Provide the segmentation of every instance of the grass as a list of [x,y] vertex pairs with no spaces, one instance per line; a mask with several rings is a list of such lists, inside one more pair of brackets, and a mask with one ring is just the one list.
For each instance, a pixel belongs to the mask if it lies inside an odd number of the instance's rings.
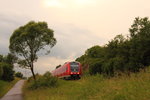
[[118,77],[110,78],[110,79],[102,77],[101,75],[89,76],[83,76],[81,80],[71,81],[59,80],[59,82],[58,87],[52,88],[42,88],[35,90],[31,90],[26,87],[28,87],[30,83],[26,82],[23,90],[24,92],[24,99],[27,100],[150,100],[150,70],[147,70],[147,72],[142,72],[134,74],[135,73],[131,74],[131,76],[130,77],[125,75]]
[[14,85],[19,79],[18,78],[14,78],[16,79],[11,82],[7,82],[2,80],[0,80],[0,98],[6,94]]

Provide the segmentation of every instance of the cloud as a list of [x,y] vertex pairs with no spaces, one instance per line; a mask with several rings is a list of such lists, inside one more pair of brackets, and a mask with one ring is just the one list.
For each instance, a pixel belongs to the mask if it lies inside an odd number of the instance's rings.
[[[73,24],[69,23],[70,24],[66,23],[62,24],[58,24],[56,26],[58,27],[54,28],[54,33],[57,40],[57,43],[52,50],[49,56],[40,56],[39,59],[35,65],[35,72],[40,73],[44,73],[45,71],[49,71],[53,69],[59,64],[63,64],[64,62],[74,60],[81,55],[82,55],[87,48],[88,47],[90,47],[98,42],[100,43],[104,40],[103,39],[99,40],[100,38],[97,37],[90,32],[91,31],[87,29],[83,29]],[[1,21],[0,26],[1,27],[0,34],[0,46],[1,46],[0,50],[0,54],[7,54],[9,51],[8,47],[9,45],[9,39],[14,30],[20,26],[25,24],[28,22],[29,18],[26,18],[22,16],[12,14],[11,17],[6,14],[1,13],[0,20]],[[17,69],[15,66],[15,70],[20,71],[21,71],[24,73],[25,73],[24,71],[17,67]],[[30,75],[31,74],[29,70],[29,72],[27,71]]]
[[8,46],[9,48],[9,39],[14,30],[19,27],[19,26],[24,24],[28,19],[27,16],[25,19],[25,17],[20,15],[19,17],[19,15],[15,15],[15,14],[10,15],[6,13],[0,13],[0,23],[1,21],[0,26],[0,44],[1,48],[0,49],[0,54],[7,54],[9,51]]
[[8,47],[9,45],[9,38],[15,29],[20,26],[25,25],[28,21],[32,20],[39,21],[46,21],[50,28],[54,29],[54,34],[57,40],[57,44],[53,47],[50,54],[46,56],[40,57],[38,61],[35,65],[36,65],[35,70],[43,73],[44,71],[54,69],[55,66],[68,60],[73,60],[83,54],[87,48],[89,48],[94,45],[103,45],[107,43],[107,42],[118,34],[128,34],[128,29],[132,23],[135,17],[139,16],[141,17],[150,16],[150,7],[149,5],[150,1],[148,0],[143,1],[143,0],[105,0],[81,0],[75,0],[79,2],[78,3],[73,0],[58,0],[66,7],[50,7],[48,8],[43,5],[44,0],[1,0],[0,3],[1,4],[0,9],[0,54],[7,54],[9,51]]
[[65,62],[73,60],[74,58],[71,57],[71,56],[65,59],[62,59],[58,57],[50,57],[47,56],[39,58],[38,62],[35,63],[35,72],[42,73],[44,73],[46,71],[51,71],[55,69],[57,65],[61,64],[62,66]]
[[83,29],[82,29],[72,24],[64,24],[56,27],[58,28],[53,30],[55,31],[54,32],[56,36],[57,42],[56,46],[52,49],[51,55],[53,56],[57,56],[63,58],[65,58],[69,56],[69,55],[74,53],[75,56],[73,57],[75,58],[79,56],[84,53],[85,50],[90,47],[94,45],[103,44],[103,40],[105,40],[101,38],[96,36],[89,31],[91,30]]

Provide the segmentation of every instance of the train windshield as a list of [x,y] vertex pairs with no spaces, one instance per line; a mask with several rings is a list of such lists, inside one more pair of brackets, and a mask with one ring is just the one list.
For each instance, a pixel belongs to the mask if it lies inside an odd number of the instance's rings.
[[71,70],[71,72],[78,72],[79,70],[79,63],[75,62],[71,62],[70,64]]

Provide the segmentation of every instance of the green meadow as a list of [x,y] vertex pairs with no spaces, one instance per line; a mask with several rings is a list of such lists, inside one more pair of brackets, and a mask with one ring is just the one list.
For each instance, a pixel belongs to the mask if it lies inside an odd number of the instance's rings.
[[124,75],[111,78],[106,78],[98,74],[93,76],[88,75],[84,76],[79,80],[63,80],[59,79],[58,81],[58,85],[57,87],[49,88],[41,88],[34,90],[29,89],[30,82],[27,82],[25,83],[23,91],[24,91],[24,96],[25,100],[150,100],[150,70],[149,68],[146,72],[142,71],[138,73],[132,73],[130,76]]

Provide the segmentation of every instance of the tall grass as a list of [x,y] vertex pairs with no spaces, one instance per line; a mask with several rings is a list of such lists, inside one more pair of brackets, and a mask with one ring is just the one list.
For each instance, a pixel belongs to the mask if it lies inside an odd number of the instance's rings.
[[26,83],[24,89],[24,94],[25,100],[150,100],[150,72],[149,68],[146,72],[134,73],[129,76],[125,75],[120,76],[111,78],[104,78],[104,77],[100,75],[90,76],[87,75],[83,77],[82,78],[81,80],[69,81],[62,80],[58,80],[58,87],[54,88],[42,88],[35,90],[30,90],[26,88],[26,87],[30,84]]

